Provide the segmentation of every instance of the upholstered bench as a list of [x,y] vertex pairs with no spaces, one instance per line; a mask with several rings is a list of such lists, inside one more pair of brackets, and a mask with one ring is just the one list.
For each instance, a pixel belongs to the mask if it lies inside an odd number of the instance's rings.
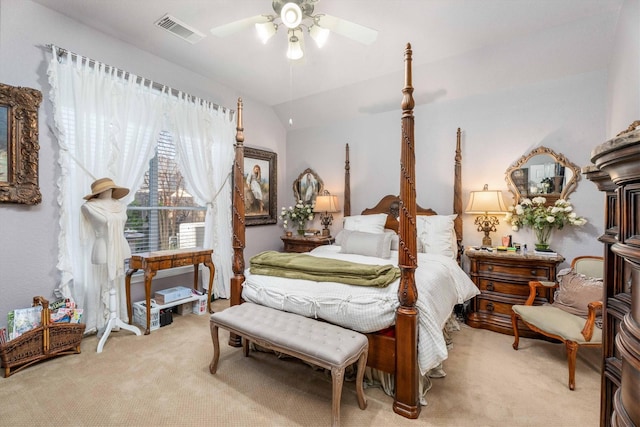
[[345,368],[358,361],[357,369],[356,390],[359,407],[364,410],[367,404],[363,388],[364,373],[368,352],[368,340],[363,334],[325,322],[251,303],[246,302],[215,313],[210,316],[210,326],[214,352],[210,367],[211,374],[216,374],[220,351],[218,329],[222,328],[243,338],[243,350],[246,357],[249,353],[248,341],[269,349],[284,353],[321,367],[332,370],[332,426],[338,426],[340,419],[340,404]]

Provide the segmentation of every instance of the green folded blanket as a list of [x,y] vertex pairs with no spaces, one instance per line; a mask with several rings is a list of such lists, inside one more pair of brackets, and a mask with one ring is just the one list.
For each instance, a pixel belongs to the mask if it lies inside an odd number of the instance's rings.
[[296,279],[342,283],[362,286],[385,287],[400,277],[400,269],[391,265],[372,265],[312,256],[304,254],[292,253],[282,253],[274,251],[266,251],[253,256],[250,260],[250,274],[275,276]]

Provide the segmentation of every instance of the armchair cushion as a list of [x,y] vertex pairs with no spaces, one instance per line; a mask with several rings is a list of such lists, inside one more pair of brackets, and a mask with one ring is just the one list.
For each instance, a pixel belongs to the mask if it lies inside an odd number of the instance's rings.
[[[544,331],[563,338],[564,340],[573,341],[579,344],[583,344],[587,343],[582,333],[585,321],[582,317],[572,314],[551,305],[535,306],[513,305],[512,308],[520,317],[524,321]],[[602,340],[602,330],[598,328],[594,328],[593,336],[588,343],[600,343]]]
[[558,276],[559,282],[559,287],[555,292],[553,306],[570,313],[586,318],[588,314],[588,303],[596,301],[602,301],[603,297],[603,279],[588,277],[570,270],[564,275],[562,271]]

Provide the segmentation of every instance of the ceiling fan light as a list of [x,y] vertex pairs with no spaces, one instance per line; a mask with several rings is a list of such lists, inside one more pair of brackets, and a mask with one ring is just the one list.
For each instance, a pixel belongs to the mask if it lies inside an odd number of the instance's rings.
[[288,48],[286,55],[288,59],[297,60],[303,57],[303,51],[301,46],[300,41],[297,36],[293,35],[289,38]]
[[271,22],[260,23],[256,23],[255,26],[259,38],[263,44],[266,44],[269,39],[276,33],[277,27],[274,23],[270,21]]
[[315,24],[310,27],[309,32],[310,36],[315,42],[318,48],[322,48],[326,42],[331,31],[318,25],[319,24]]
[[303,15],[302,11],[297,3],[289,2],[284,5],[281,10],[281,19],[285,26],[292,29],[298,27],[302,21]]

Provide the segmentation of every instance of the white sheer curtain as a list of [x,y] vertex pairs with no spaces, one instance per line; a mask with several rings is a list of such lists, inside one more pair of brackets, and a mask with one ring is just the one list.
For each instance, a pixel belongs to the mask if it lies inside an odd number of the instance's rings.
[[[59,160],[61,171],[58,183],[59,190],[60,222],[58,268],[61,273],[60,292],[66,296],[72,296],[84,311],[84,321],[89,332],[105,325],[105,307],[101,303],[101,289],[110,284],[100,284],[92,265],[90,240],[84,239],[81,232],[81,206],[93,180],[109,176],[119,185],[133,190],[122,201],[127,205],[133,198],[134,190],[139,187],[153,155],[163,115],[163,102],[167,99],[163,94],[150,88],[151,82],[138,83],[138,77],[130,74],[126,76],[110,67],[70,53],[63,58],[57,56],[57,47],[52,47],[53,56],[48,69],[54,112],[55,129],[59,144]],[[115,284],[120,304],[119,317],[126,321],[126,304],[124,296],[124,277],[119,277]]]
[[[225,109],[216,108],[209,103],[180,94],[178,101],[174,103],[169,116],[173,123],[178,166],[185,178],[187,190],[198,204],[207,206],[205,224],[204,247],[213,248],[213,259],[215,267],[214,293],[217,297],[226,298],[230,297],[230,279],[232,274],[231,185],[230,177],[234,156],[234,127],[232,114]],[[209,279],[209,269],[203,269],[202,277],[205,289]]]

